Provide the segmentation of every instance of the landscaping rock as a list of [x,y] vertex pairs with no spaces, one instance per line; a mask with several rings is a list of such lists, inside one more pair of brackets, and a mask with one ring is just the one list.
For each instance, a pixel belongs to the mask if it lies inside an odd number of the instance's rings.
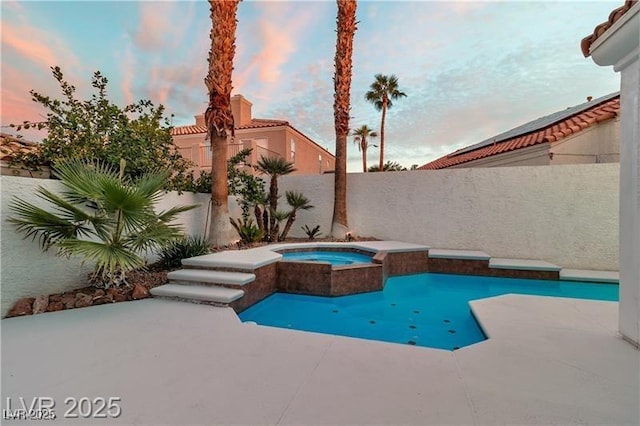
[[49,303],[57,302],[61,301],[61,297],[63,297],[59,294],[49,295]]
[[92,305],[92,297],[84,293],[77,293],[75,297],[76,299],[75,303],[75,307],[78,308],[87,307]]
[[50,312],[60,311],[65,309],[65,305],[60,301],[55,301],[48,304],[47,311]]
[[109,295],[101,295],[103,296],[98,296],[93,298],[93,305],[99,305],[107,303],[113,303],[113,296]]
[[132,294],[132,299],[137,300],[145,298],[149,296],[149,293],[147,289],[143,286],[139,284],[136,284],[133,289]]
[[102,289],[97,289],[94,293],[94,299],[96,299],[98,297],[103,296],[105,295],[105,291]]
[[76,299],[74,294],[63,294],[60,298],[60,302],[63,303],[66,309],[71,309],[75,307],[75,303]]
[[130,298],[126,295],[121,293],[117,293],[113,295],[113,301],[116,302],[122,302],[130,300]]
[[33,314],[45,313],[49,304],[49,296],[47,295],[41,295],[36,297],[34,301],[32,306],[33,308]]
[[17,301],[12,308],[8,311],[7,317],[13,317],[18,316],[29,315],[33,313],[32,306],[35,298],[24,298]]

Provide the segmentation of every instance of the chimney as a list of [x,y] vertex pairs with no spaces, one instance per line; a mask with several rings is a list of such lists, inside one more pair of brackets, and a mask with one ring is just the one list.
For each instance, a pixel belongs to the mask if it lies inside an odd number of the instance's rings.
[[195,115],[195,125],[198,126],[206,126],[204,115],[205,114],[198,114],[200,115]]
[[252,114],[251,109],[253,104],[250,102],[240,94],[231,97],[231,105],[233,117],[234,117],[235,127],[239,127],[245,125],[250,124],[252,119]]
[[592,102],[590,101],[594,98],[591,96],[587,96],[587,102]]

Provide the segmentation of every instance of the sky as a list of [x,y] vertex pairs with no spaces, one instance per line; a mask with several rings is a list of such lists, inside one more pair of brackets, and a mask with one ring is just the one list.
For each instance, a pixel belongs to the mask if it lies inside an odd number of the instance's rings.
[[[380,113],[363,98],[376,73],[396,75],[407,97],[398,100],[388,112],[385,128],[385,160],[395,161],[408,168],[414,164],[422,165],[452,151],[483,140],[537,118],[619,90],[619,76],[610,68],[600,67],[581,54],[580,41],[608,17],[611,10],[623,4],[622,0],[606,1],[359,1],[357,13],[358,26],[354,41],[350,128],[366,125],[379,131]],[[49,68],[58,65],[83,98],[91,96],[90,77],[98,70],[109,79],[109,99],[122,106],[144,98],[165,106],[174,126],[191,124],[206,107],[207,95],[203,80],[207,70],[210,23],[208,4],[203,1],[1,1],[1,81],[0,120],[3,132],[12,133],[6,125],[27,120],[40,121],[47,112],[30,99],[29,90],[56,97],[61,94]],[[239,4],[233,94],[241,94],[253,103],[253,117],[286,120],[323,147],[334,153],[333,99],[336,5],[334,1],[284,1],[246,0]],[[361,172],[361,155],[351,137],[348,147],[348,172]],[[373,146],[368,153],[369,164],[377,164],[379,150]],[[47,134],[29,132],[24,138],[39,141]]]

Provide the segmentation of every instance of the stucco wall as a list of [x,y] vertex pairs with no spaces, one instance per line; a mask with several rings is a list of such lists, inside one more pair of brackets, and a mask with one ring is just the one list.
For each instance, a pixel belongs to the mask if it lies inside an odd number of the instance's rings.
[[[546,260],[568,268],[618,270],[618,164],[597,164],[593,165],[568,165],[548,167],[514,167],[451,169],[447,170],[348,174],[348,219],[352,230],[359,235],[425,244],[435,248],[482,250],[495,257],[525,258]],[[333,175],[319,176],[286,176],[281,179],[282,194],[287,188],[302,191],[317,208],[299,213],[290,236],[305,237],[300,226],[320,224],[323,233],[330,232],[333,197]]]
[[[15,232],[13,225],[6,222],[9,201],[16,195],[24,200],[44,206],[37,197],[35,193],[36,188],[41,185],[56,193],[61,188],[60,181],[2,176],[0,179],[1,193],[0,242],[1,253],[0,258],[0,293],[2,317],[4,317],[14,302],[23,297],[32,297],[42,294],[49,294],[86,286],[86,275],[91,271],[92,265],[82,265],[79,260],[57,257],[53,249],[45,253],[41,251],[37,242],[23,239],[22,235]],[[209,195],[186,193],[179,195],[172,191],[166,194],[158,205],[158,210],[164,210],[179,204],[187,205],[199,203],[200,207],[182,214],[179,220],[187,234],[204,234]],[[232,217],[240,217],[240,211],[234,199],[230,197],[230,208]],[[155,257],[150,255],[151,260]]]

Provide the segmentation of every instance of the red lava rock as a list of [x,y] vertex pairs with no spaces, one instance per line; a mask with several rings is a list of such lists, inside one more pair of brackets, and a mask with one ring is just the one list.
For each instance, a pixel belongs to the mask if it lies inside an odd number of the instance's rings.
[[149,293],[147,289],[143,286],[137,283],[134,287],[131,295],[134,300],[142,299],[148,297]]
[[99,305],[107,303],[113,303],[113,296],[109,295],[101,295],[103,296],[94,297],[93,300],[93,305]]
[[49,295],[49,301],[50,303],[57,302],[61,301],[62,296],[59,294]]
[[76,298],[75,305],[73,305],[77,308],[87,307],[92,305],[92,297],[86,294],[82,293],[77,293],[75,297]]
[[94,299],[98,297],[104,296],[105,295],[105,291],[102,289],[97,289],[94,293]]
[[128,299],[130,298],[126,295],[121,293],[116,293],[113,297],[113,301],[116,302],[122,302],[130,300]]
[[47,311],[49,312],[53,312],[63,310],[65,309],[65,304],[64,304],[60,301],[55,301],[48,304]]
[[36,297],[33,303],[33,314],[45,313],[49,304],[49,296],[47,295],[41,295]]
[[74,294],[63,294],[60,299],[60,300],[64,305],[66,309],[70,309],[75,307],[75,303],[76,299]]
[[13,317],[18,316],[29,315],[33,313],[32,306],[34,302],[35,298],[24,298],[17,301],[12,308],[8,311],[7,317]]

